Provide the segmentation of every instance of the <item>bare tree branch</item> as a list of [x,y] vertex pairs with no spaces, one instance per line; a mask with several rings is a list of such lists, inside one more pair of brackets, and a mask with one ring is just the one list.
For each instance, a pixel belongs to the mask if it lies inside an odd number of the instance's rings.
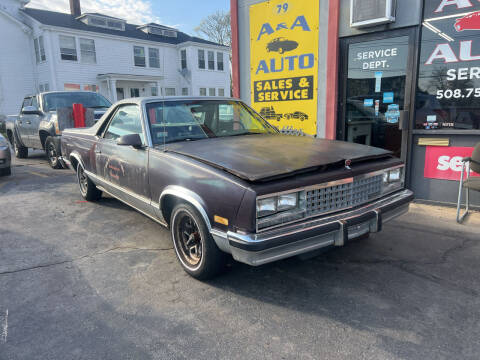
[[217,43],[227,46],[231,46],[231,37],[230,16],[230,12],[218,11],[203,19],[199,25],[195,30],[200,36]]

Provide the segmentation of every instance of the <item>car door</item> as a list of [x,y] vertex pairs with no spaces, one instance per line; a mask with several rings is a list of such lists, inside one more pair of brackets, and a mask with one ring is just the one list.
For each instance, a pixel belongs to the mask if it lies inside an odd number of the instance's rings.
[[[99,176],[107,189],[110,193],[140,210],[146,212],[151,213],[152,209],[150,205],[150,190],[148,182],[148,148],[145,141],[145,132],[142,125],[143,120],[141,115],[141,111],[139,106],[135,104],[122,104],[117,108],[105,130],[97,142],[95,149],[95,155],[97,176]],[[128,134],[139,134],[145,146],[139,149],[128,146],[118,145],[117,140],[122,136]]]
[[30,136],[28,132],[29,130],[28,126],[28,122],[30,122],[28,118],[28,115],[23,112],[25,107],[30,106],[31,106],[32,101],[32,97],[26,97],[23,101],[20,113],[17,120],[17,134],[20,138],[21,142],[27,147],[31,147],[30,140]]

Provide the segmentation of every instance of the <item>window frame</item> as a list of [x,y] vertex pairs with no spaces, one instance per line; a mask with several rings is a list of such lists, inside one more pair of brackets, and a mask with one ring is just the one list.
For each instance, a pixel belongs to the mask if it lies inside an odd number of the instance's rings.
[[[96,52],[95,40],[94,39],[84,38],[79,38],[80,55],[81,63],[88,64],[95,64],[97,63]],[[85,41],[91,41],[93,44],[93,51],[91,50],[86,50],[82,49],[82,40]],[[93,52],[93,61],[85,61],[84,53],[88,53],[92,54]]]
[[[211,97],[215,97],[216,95],[216,88],[208,88],[208,96]],[[213,96],[212,94],[213,92]]]
[[[215,52],[213,51],[208,50],[207,52],[207,56],[208,70],[213,71],[215,70]],[[210,56],[211,54],[211,58],[210,60]]]
[[[225,97],[225,88],[218,88],[217,91],[218,96],[221,97]],[[220,95],[220,91],[224,92],[222,93],[224,94]]]
[[[223,71],[225,70],[224,63],[224,53],[222,52],[217,52],[217,70],[219,71]],[[219,59],[220,61],[219,57],[220,55],[221,60],[220,62]]]
[[[59,34],[59,42],[60,58],[62,61],[66,61],[70,62],[75,61],[73,62],[78,62],[78,56],[76,36],[66,35]],[[74,55],[70,55],[68,54],[62,53],[62,38],[65,39],[69,38],[72,39],[73,39],[74,49]],[[65,55],[72,56],[76,57],[73,59],[65,59],[63,56]],[[63,47],[65,48],[63,49],[69,49],[67,48]]]
[[[165,96],[176,96],[176,88],[172,87],[165,87]],[[173,90],[173,95],[169,95],[167,94],[168,90]]]
[[[181,95],[184,96],[189,96],[189,90],[188,92],[189,88],[187,87],[183,87],[181,91]],[[187,91],[184,91],[185,90]]]
[[112,141],[116,143],[116,139],[109,139],[105,138],[105,136],[114,118],[121,108],[123,108],[127,106],[135,106],[137,107],[139,111],[140,121],[142,129],[142,133],[144,141],[143,142],[143,146],[148,146],[148,143],[143,119],[143,115],[142,111],[141,106],[135,103],[123,103],[119,105],[118,105],[114,111],[113,111],[108,120],[103,128],[101,128],[97,134],[102,140],[107,141]]
[[[149,67],[151,68],[160,69],[160,52],[158,48],[150,47],[148,47],[148,51]],[[156,60],[158,61],[158,66],[152,66],[152,58],[151,54],[152,52],[156,52],[157,56]]]
[[[205,87],[200,87],[199,90],[199,96],[203,96],[207,96],[207,88]],[[206,91],[205,92],[205,93],[206,94],[202,95],[202,90]]]
[[[198,69],[205,70],[206,68],[205,54],[205,50],[203,49],[198,49],[197,55],[198,59]],[[202,55],[202,56],[199,55],[203,54]]]
[[180,55],[181,69],[183,70],[188,68],[187,57],[187,53],[186,49],[181,49],[180,51]]
[[[134,66],[137,67],[146,68],[147,66],[147,62],[146,58],[145,47],[143,46],[134,45],[133,48],[133,54]],[[136,56],[135,51],[137,49],[142,49],[143,51],[143,65],[137,65],[136,60],[140,56]]]

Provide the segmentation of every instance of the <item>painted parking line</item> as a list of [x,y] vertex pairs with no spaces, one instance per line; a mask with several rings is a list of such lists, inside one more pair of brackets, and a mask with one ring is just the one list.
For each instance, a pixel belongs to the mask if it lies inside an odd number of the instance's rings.
[[41,177],[48,178],[49,176],[45,174],[33,171],[28,171],[28,173]]

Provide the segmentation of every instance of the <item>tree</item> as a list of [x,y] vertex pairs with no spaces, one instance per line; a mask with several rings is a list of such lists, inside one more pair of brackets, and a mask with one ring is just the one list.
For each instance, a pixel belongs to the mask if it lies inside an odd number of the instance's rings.
[[230,16],[230,12],[218,11],[203,19],[199,25],[195,30],[199,35],[206,38],[211,41],[230,47],[231,45],[231,37]]

